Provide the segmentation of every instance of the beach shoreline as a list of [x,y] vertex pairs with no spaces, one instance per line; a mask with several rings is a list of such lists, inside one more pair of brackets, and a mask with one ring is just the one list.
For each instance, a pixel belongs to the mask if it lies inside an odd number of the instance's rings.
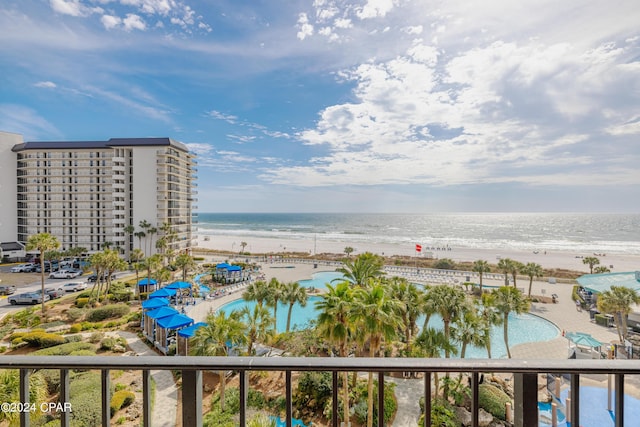
[[252,254],[274,254],[303,253],[311,256],[323,254],[343,254],[346,247],[354,248],[351,257],[366,252],[370,252],[384,256],[403,256],[427,258],[429,253],[436,259],[448,258],[458,262],[472,262],[478,260],[484,260],[496,265],[501,258],[509,258],[524,263],[535,262],[544,268],[564,269],[589,273],[589,266],[583,263],[584,258],[594,256],[600,260],[600,265],[608,268],[613,272],[624,272],[640,270],[640,255],[618,254],[613,253],[601,254],[581,252],[535,250],[527,251],[455,247],[432,248],[423,246],[421,253],[416,252],[414,245],[403,245],[369,242],[365,244],[361,242],[352,243],[319,239],[309,240],[247,236],[239,237],[235,235],[205,235],[198,235],[197,242],[198,248],[222,251],[230,253],[238,253],[242,250],[241,243],[245,242],[244,252]]

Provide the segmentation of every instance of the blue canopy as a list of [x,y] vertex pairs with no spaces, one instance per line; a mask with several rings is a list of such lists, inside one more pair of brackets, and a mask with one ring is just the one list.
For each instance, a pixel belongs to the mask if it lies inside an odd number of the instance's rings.
[[193,319],[183,314],[175,314],[175,315],[158,319],[157,323],[159,327],[166,329],[176,329],[187,326],[191,325],[194,321]]
[[138,283],[139,286],[156,285],[157,283],[157,281],[153,279],[148,279],[147,278],[140,280]]
[[142,308],[145,309],[154,309],[169,305],[169,301],[165,298],[152,298],[154,299],[149,299],[142,302]]
[[227,263],[221,263],[216,265],[216,269],[226,269],[230,267],[231,267],[231,265]]
[[178,311],[170,307],[161,307],[150,311],[146,313],[146,316],[153,319],[159,319],[179,314]]
[[176,281],[166,286],[166,288],[171,289],[181,289],[190,288],[192,285],[190,283],[181,281]]
[[230,266],[226,269],[229,271],[241,271],[242,269],[242,267],[235,265],[231,266]]
[[569,332],[565,334],[566,338],[571,341],[578,345],[587,346],[587,347],[596,348],[600,347],[604,344],[593,338],[590,334],[579,332]]
[[199,322],[192,325],[182,329],[178,332],[178,336],[185,338],[191,338],[196,335],[195,334],[198,329],[206,325],[207,324],[203,322]]
[[176,293],[176,289],[169,289],[165,287],[155,291],[147,296],[150,299],[157,298],[174,296]]

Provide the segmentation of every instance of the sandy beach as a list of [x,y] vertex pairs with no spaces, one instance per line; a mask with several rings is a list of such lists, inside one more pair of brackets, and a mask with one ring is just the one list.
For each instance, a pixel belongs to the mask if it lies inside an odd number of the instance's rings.
[[[466,261],[485,260],[492,264],[497,263],[500,258],[509,258],[523,263],[534,262],[539,264],[546,268],[557,268],[589,272],[589,267],[583,263],[583,258],[589,256],[596,256],[602,265],[610,268],[612,272],[623,272],[640,270],[640,255],[616,254],[609,253],[603,254],[572,252],[548,251],[540,250],[535,252],[494,250],[456,247],[436,249],[423,247],[422,256],[431,253],[434,258],[449,258],[455,261]],[[231,252],[239,252],[242,240],[247,243],[245,250],[253,254],[261,253],[280,253],[295,252],[312,254],[331,253],[343,253],[345,247],[349,246],[354,248],[353,256],[367,251],[386,256],[398,255],[409,256],[416,256],[415,247],[411,245],[404,246],[387,244],[368,243],[366,248],[363,244],[355,243],[350,244],[343,241],[334,241],[318,239],[314,241],[257,237],[241,237],[230,235],[209,236],[207,241],[204,236],[198,236],[198,247]]]

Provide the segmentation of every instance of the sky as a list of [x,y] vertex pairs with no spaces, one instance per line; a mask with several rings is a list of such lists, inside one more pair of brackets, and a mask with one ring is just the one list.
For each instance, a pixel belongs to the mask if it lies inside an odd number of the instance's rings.
[[3,0],[0,4],[0,130],[24,135],[25,141],[96,140],[123,137],[172,137],[198,154],[198,212],[640,212],[640,3],[636,0],[485,0],[422,0]]

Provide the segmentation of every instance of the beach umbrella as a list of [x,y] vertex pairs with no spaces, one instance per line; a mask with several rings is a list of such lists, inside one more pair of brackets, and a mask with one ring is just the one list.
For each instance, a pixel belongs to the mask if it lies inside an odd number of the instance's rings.
[[170,289],[183,289],[190,288],[192,285],[190,283],[181,281],[176,281],[166,286],[165,288]]
[[142,302],[142,308],[146,310],[149,309],[154,309],[169,305],[169,301],[166,298],[160,297],[157,298],[149,299]]
[[169,289],[165,287],[153,292],[153,293],[149,294],[148,297],[149,299],[158,298],[164,298],[174,296],[176,293],[176,289]]

